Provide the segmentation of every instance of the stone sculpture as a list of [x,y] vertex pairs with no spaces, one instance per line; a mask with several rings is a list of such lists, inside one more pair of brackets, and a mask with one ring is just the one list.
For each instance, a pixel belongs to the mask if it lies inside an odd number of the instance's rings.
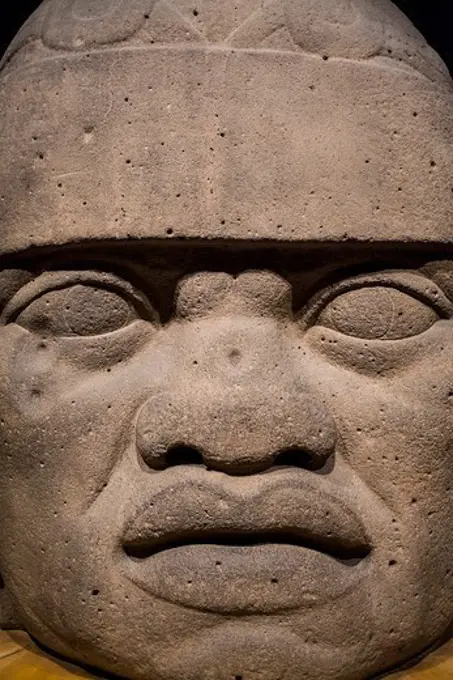
[[390,0],[46,0],[20,32],[1,65],[0,382],[0,621],[3,628],[22,628],[46,649],[78,664],[133,680],[362,680],[403,665],[448,638],[453,615],[453,364],[452,85],[443,63]]

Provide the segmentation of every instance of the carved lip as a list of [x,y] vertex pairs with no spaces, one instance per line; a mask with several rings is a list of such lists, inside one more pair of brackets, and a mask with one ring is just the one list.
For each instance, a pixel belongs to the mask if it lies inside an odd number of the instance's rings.
[[270,528],[264,531],[256,529],[242,530],[236,530],[229,527],[218,526],[214,529],[183,529],[178,532],[170,533],[159,536],[147,536],[145,532],[135,538],[126,537],[123,546],[127,555],[135,559],[147,559],[163,551],[198,545],[203,546],[228,546],[237,548],[244,547],[262,546],[268,544],[277,545],[291,545],[322,552],[341,562],[352,564],[366,558],[371,550],[370,546],[354,537],[341,539],[331,535],[318,535],[305,528],[292,526],[288,527]]
[[215,544],[245,546],[265,543],[290,544],[321,551],[337,559],[362,559],[368,555],[372,547],[362,522],[337,494],[324,483],[315,485],[311,480],[283,476],[250,489],[236,489],[218,482],[213,483],[185,480],[161,488],[135,515],[133,519],[127,524],[123,538],[123,546],[127,554],[138,559],[148,558],[162,551],[195,544]]
[[340,597],[357,585],[365,575],[372,544],[358,516],[324,483],[316,484],[284,476],[275,482],[240,491],[216,484],[184,481],[160,490],[136,515],[126,526],[122,543],[127,558],[126,567],[128,576],[140,587],[161,599],[208,611],[234,614],[255,613],[269,613],[319,604]]

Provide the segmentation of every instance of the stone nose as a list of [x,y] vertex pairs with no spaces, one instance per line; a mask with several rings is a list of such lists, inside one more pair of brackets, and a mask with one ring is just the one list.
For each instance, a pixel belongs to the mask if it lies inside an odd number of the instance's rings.
[[210,469],[233,475],[255,474],[276,466],[292,466],[315,470],[323,468],[335,450],[337,438],[334,421],[321,401],[308,389],[302,390],[299,385],[281,390],[274,384],[251,386],[247,389],[224,389],[216,393],[210,385],[192,384],[190,398],[168,391],[152,397],[141,409],[137,423],[137,448],[144,461],[151,469],[161,470],[178,465],[203,465]]
[[277,465],[292,465],[314,469],[322,468],[336,448],[336,429],[332,417],[308,379],[309,359],[294,351],[294,338],[292,333],[291,288],[287,282],[269,271],[248,271],[235,278],[223,273],[201,273],[187,278],[180,285],[177,296],[177,322],[174,327],[174,347],[168,360],[172,367],[167,385],[145,403],[138,414],[136,434],[138,451],[150,469],[161,470],[175,465],[198,464],[230,474],[253,474]]

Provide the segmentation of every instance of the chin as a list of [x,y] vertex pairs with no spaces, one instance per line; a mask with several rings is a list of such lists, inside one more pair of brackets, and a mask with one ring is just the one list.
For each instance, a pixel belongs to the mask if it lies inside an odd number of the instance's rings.
[[[316,631],[309,613],[293,613],[292,617],[282,615],[247,617],[220,617],[213,623],[188,632],[177,619],[164,636],[156,629],[156,621],[149,623],[154,630],[154,635],[146,635],[147,623],[142,614],[130,627],[118,623],[118,617],[105,617],[99,626],[92,626],[84,631],[73,629],[70,638],[66,629],[60,638],[41,626],[33,634],[42,645],[77,664],[129,680],[236,680],[351,680],[368,680],[417,659],[434,647],[444,631],[430,629],[431,639],[426,638],[426,633],[415,620],[410,632],[397,634],[389,630],[385,614],[375,620],[373,626],[360,626],[368,615],[357,611],[355,633],[340,625],[332,626],[335,615],[329,620],[321,610],[318,614],[319,626]],[[165,620],[165,612],[156,612],[156,619]],[[148,612],[149,617],[153,616],[151,607]],[[171,632],[181,630],[176,636]],[[192,615],[202,617],[202,613]]]

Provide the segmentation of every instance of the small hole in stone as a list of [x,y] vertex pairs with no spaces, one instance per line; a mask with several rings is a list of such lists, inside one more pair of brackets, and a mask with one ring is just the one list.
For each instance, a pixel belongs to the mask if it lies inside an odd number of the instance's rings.
[[297,447],[295,447],[279,452],[274,460],[274,466],[290,467],[294,467],[306,469],[314,469],[314,464],[312,456],[306,451]]
[[166,466],[169,467],[187,465],[204,465],[202,454],[194,447],[182,445],[177,445],[169,449],[166,455]]
[[238,364],[241,359],[241,353],[238,349],[234,349],[232,350],[231,350],[228,356],[229,360],[232,364]]
[[92,595],[94,596],[98,596],[100,592],[99,589],[93,589],[92,591]]
[[199,11],[196,9],[193,10],[193,14],[196,18],[199,14]]
[[389,562],[389,566],[391,567],[396,565],[397,563],[397,561],[395,560],[390,560]]
[[166,231],[167,235],[171,236],[172,235],[174,234],[174,230],[172,228],[168,228]]

